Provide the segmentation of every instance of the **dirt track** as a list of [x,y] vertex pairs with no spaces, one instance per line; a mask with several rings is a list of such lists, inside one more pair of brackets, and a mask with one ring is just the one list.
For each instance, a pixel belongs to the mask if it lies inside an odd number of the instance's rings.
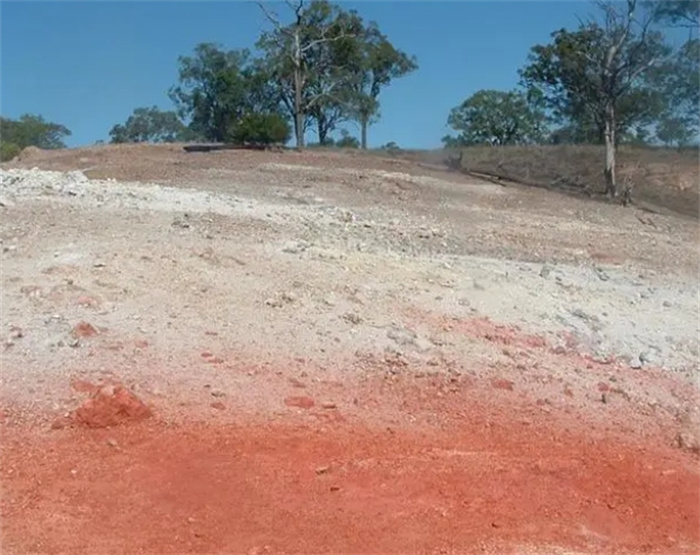
[[[3,165],[1,200],[3,372],[2,377],[2,553],[140,553],[467,552],[696,553],[700,548],[700,475],[698,471],[698,222],[576,200],[539,190],[499,186],[401,161],[351,155],[231,152],[187,155],[176,147],[113,147],[26,154],[21,162]],[[82,171],[89,176],[14,172],[9,168]]]

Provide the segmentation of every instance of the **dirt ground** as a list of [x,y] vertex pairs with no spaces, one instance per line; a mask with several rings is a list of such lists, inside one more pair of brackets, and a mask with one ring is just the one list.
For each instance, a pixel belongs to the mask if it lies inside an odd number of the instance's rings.
[[2,329],[1,553],[699,553],[700,507],[698,357],[698,221],[572,198],[540,189],[490,183],[400,160],[350,153],[245,152],[185,153],[180,146],[109,146],[50,152],[26,151],[18,161],[1,165]]

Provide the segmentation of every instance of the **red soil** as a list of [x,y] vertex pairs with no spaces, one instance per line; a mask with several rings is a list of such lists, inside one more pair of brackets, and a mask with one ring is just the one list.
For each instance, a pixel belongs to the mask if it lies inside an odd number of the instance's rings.
[[164,423],[155,418],[107,429],[77,427],[48,431],[13,425],[7,418],[2,420],[2,553],[419,553],[514,552],[697,553],[700,549],[700,482],[696,456],[657,442],[645,444],[596,435],[563,419],[556,425],[552,416],[524,416],[513,404],[483,406],[476,399],[455,413],[445,409],[442,424],[427,428],[407,423],[390,428],[345,423],[341,419],[309,424],[308,412],[292,408],[274,424]]

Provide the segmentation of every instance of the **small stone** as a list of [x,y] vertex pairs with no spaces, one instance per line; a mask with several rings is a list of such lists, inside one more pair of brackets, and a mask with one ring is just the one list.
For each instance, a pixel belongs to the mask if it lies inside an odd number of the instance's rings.
[[596,274],[601,281],[607,281],[610,279],[608,274],[601,268],[599,267],[595,267],[594,270]]
[[630,360],[629,367],[633,369],[638,369],[642,368],[643,364],[642,360],[638,357],[634,357]]
[[329,488],[331,492],[335,492],[340,490],[341,489],[340,486],[334,485],[333,485]]
[[118,447],[118,442],[113,438],[108,438],[106,442],[108,446],[115,448]]
[[552,269],[551,266],[545,264],[541,269],[539,274],[542,278],[546,279],[550,274]]
[[51,423],[51,430],[60,430],[70,426],[73,423],[69,416],[63,416],[58,418]]
[[664,307],[668,308],[672,307],[672,303],[670,301],[666,300],[662,303]]
[[696,454],[700,454],[700,442],[696,434],[686,431],[680,431],[676,437],[676,443],[679,448],[683,450],[689,451]]
[[308,249],[310,245],[304,242],[294,242],[296,243],[291,243],[286,246],[282,249],[282,252],[290,254],[298,254]]
[[315,469],[316,474],[319,475],[326,474],[328,471],[329,473],[330,468],[329,466],[320,466]]
[[212,396],[215,397],[219,398],[227,396],[226,395],[226,393],[222,391],[218,390],[212,390],[211,393]]
[[76,304],[79,306],[89,308],[95,308],[100,306],[100,302],[95,297],[84,295],[77,298]]
[[513,382],[505,379],[495,379],[490,383],[494,389],[500,389],[509,391],[513,391]]
[[353,312],[349,312],[345,314],[344,313],[343,318],[344,320],[354,325],[358,325],[358,324],[362,323],[362,318],[357,314]]
[[94,326],[89,323],[85,322],[80,322],[73,327],[71,334],[75,338],[82,338],[94,336],[98,334],[97,330]]
[[326,401],[328,402],[323,402],[321,406],[325,409],[333,409],[337,408],[336,404],[332,402],[330,402]]
[[287,406],[300,408],[304,409],[308,409],[312,408],[315,404],[314,400],[312,398],[304,396],[293,396],[285,398],[284,402]]
[[639,361],[643,364],[649,364],[652,360],[652,355],[648,352],[641,352],[639,356]]

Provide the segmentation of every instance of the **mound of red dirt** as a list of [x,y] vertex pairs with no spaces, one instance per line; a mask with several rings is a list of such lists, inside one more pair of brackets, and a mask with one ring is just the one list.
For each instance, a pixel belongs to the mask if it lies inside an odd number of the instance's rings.
[[96,388],[92,393],[91,397],[71,415],[71,419],[78,424],[90,428],[103,428],[112,427],[127,423],[140,421],[152,417],[152,410],[130,391],[121,385],[108,385],[101,388]]

